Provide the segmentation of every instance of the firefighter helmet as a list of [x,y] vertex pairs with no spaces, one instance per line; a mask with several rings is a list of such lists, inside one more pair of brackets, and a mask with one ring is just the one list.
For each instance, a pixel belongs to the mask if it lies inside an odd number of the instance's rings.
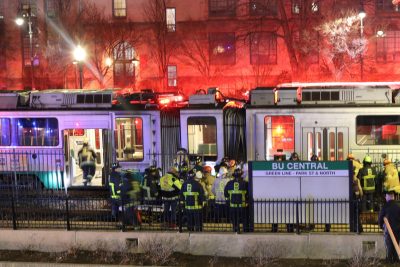
[[243,173],[242,169],[238,168],[237,168],[234,170],[233,177],[238,178],[242,176],[243,174]]
[[112,169],[114,170],[115,169],[120,168],[120,166],[119,162],[114,162],[112,165]]
[[372,163],[372,159],[368,154],[366,157],[365,155],[363,162],[368,163]]
[[212,168],[209,166],[203,166],[203,172],[206,173],[211,173],[212,172]]

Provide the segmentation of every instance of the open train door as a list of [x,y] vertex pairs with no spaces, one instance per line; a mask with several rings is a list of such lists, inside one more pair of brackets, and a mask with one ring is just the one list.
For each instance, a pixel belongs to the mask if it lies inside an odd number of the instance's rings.
[[345,160],[347,156],[349,150],[348,131],[348,127],[302,127],[302,153],[301,158],[304,160],[310,160],[313,154],[318,156],[319,160],[326,161],[336,161]]
[[107,175],[107,171],[109,167],[109,161],[108,156],[110,155],[109,150],[109,130],[105,129],[65,129],[63,132],[64,149],[65,157],[65,180],[64,182],[66,187],[83,186],[83,172],[79,165],[79,161],[78,154],[83,145],[83,141],[87,140],[89,144],[89,147],[93,149],[96,155],[95,166],[96,164],[95,173],[91,181],[86,186],[103,186],[105,183],[105,178]]

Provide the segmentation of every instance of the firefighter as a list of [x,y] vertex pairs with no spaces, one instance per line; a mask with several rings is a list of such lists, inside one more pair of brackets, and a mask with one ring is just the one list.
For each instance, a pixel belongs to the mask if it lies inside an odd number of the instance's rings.
[[235,171],[233,175],[234,179],[229,181],[226,185],[224,192],[225,197],[228,201],[229,205],[229,211],[231,220],[233,227],[233,231],[239,233],[240,231],[240,223],[242,220],[243,228],[243,232],[248,232],[249,230],[248,205],[249,200],[248,189],[248,184],[243,180],[242,175],[242,170],[238,168]]
[[398,173],[397,169],[393,163],[388,159],[384,159],[384,168],[385,176],[383,186],[383,190],[386,191],[390,191],[392,190],[399,194],[400,185]]
[[130,170],[126,170],[122,175],[121,197],[121,201],[123,206],[124,216],[124,223],[127,225],[132,225],[136,227],[140,225],[141,221],[139,213],[137,209],[137,205],[139,204],[140,184],[138,180],[134,178],[134,173]]
[[354,213],[354,218],[356,221],[355,225],[357,228],[357,232],[359,233],[363,232],[363,228],[362,226],[360,214],[361,214],[360,210],[360,206],[361,200],[363,196],[363,192],[361,184],[360,179],[357,177],[359,172],[362,167],[362,164],[356,159],[352,153],[349,153],[346,159],[352,162],[353,172],[352,187],[353,195],[355,202]]
[[202,186],[196,179],[196,171],[197,170],[193,169],[188,172],[187,180],[183,183],[182,188],[180,194],[180,198],[181,204],[184,209],[185,214],[187,218],[187,227],[189,231],[202,231],[203,224],[202,211],[205,204],[205,200],[204,191]]
[[233,174],[237,167],[237,165],[236,160],[232,159],[230,159],[228,163],[228,175],[229,177],[233,177]]
[[121,167],[118,162],[112,164],[112,170],[109,177],[109,184],[111,201],[111,205],[112,217],[118,220],[119,207],[121,206],[121,190],[122,184]]
[[352,184],[353,192],[355,199],[361,199],[363,195],[363,192],[360,180],[358,177],[358,174],[360,170],[363,166],[357,159],[355,159],[354,155],[350,153],[347,157],[347,160],[349,160],[352,162],[353,170],[353,182]]
[[202,158],[200,156],[196,156],[195,159],[195,163],[194,168],[197,172],[198,171],[202,172],[203,170],[203,165]]
[[293,152],[290,157],[289,160],[292,161],[300,161],[299,157],[297,152]]
[[160,180],[161,194],[163,206],[163,220],[164,224],[169,226],[171,228],[176,228],[176,217],[177,207],[179,195],[182,185],[179,179],[179,175],[178,171],[175,167],[171,167],[169,171],[163,176],[162,176]]
[[79,151],[78,153],[79,165],[82,170],[83,174],[83,185],[86,186],[90,183],[92,179],[95,174],[96,168],[95,162],[96,158],[96,154],[92,148],[90,148],[88,139],[83,140],[83,146]]
[[386,192],[385,196],[386,202],[380,211],[378,219],[378,223],[380,227],[384,232],[384,241],[386,248],[386,259],[391,263],[397,263],[398,265],[399,259],[395,247],[392,241],[388,230],[384,222],[384,218],[386,217],[391,227],[396,241],[398,242],[400,235],[400,205],[395,199],[395,192],[393,190]]
[[368,155],[364,157],[363,162],[363,166],[360,170],[357,177],[360,179],[362,189],[363,193],[363,197],[362,210],[364,211],[368,210],[372,212],[374,210],[373,207],[373,197],[375,190],[375,179],[377,174],[374,168],[372,168],[372,158]]
[[228,173],[227,166],[224,162],[219,165],[219,172],[212,187],[212,192],[215,197],[215,222],[219,223],[223,219],[227,218],[228,210],[225,197],[224,192],[225,187],[229,180],[227,173]]
[[214,183],[215,179],[215,177],[211,174],[212,168],[209,166],[204,166],[203,169],[203,175],[201,183],[202,183],[205,190],[205,193],[208,199],[211,200],[215,198],[213,193],[212,191],[212,187]]
[[156,202],[159,198],[159,194],[160,188],[159,184],[160,182],[160,170],[155,166],[151,166],[145,170],[145,172],[142,183],[141,184],[143,200],[148,203],[152,203]]

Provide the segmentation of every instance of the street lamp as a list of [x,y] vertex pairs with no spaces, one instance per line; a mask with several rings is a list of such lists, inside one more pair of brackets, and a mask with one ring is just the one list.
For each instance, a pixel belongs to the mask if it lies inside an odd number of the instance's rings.
[[28,24],[29,44],[30,57],[31,73],[31,90],[35,90],[34,70],[34,65],[33,46],[33,40],[32,21],[31,19],[32,15],[31,10],[30,5],[27,10],[23,12],[22,12],[21,16],[17,17],[15,21],[18,26],[22,26],[24,23],[26,19]]
[[79,44],[75,49],[73,53],[74,57],[75,60],[78,65],[79,71],[79,79],[80,89],[84,88],[83,87],[83,66],[82,64],[83,62],[86,58],[86,52]]
[[[358,16],[360,20],[360,42],[364,41],[363,40],[364,32],[364,26],[363,21],[366,16],[366,13],[363,8],[362,1],[361,4],[361,8],[359,13]],[[361,81],[363,81],[363,67],[364,69],[363,62],[363,51],[364,50],[360,51],[360,73]]]

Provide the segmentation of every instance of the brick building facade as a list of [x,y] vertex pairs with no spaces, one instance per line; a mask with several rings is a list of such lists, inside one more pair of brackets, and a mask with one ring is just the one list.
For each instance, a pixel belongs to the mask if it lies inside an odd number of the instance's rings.
[[[51,0],[0,0],[0,89],[17,89],[78,88],[80,75],[79,64],[75,64],[72,52],[77,45],[81,45],[87,52],[87,57],[82,63],[82,76],[83,88],[122,88],[132,91],[148,88],[160,91],[180,91],[188,94],[200,88],[217,87],[226,94],[237,95],[257,86],[270,86],[281,82],[304,81],[400,81],[400,30],[399,26],[400,6],[393,4],[391,0],[363,0],[359,1],[329,0],[319,1],[303,0]],[[19,27],[14,23],[17,16],[23,16],[26,23]],[[366,11],[365,19],[358,16],[361,11]]]

